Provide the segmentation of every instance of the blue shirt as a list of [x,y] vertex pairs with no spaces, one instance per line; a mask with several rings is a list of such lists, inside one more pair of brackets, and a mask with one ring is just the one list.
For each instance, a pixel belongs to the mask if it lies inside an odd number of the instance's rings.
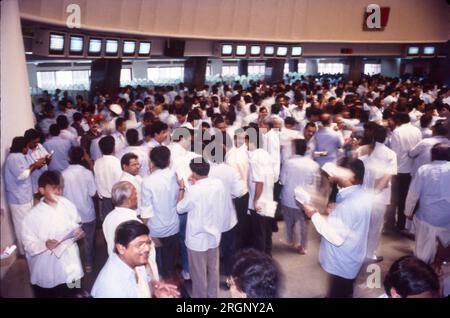
[[95,211],[92,196],[94,196],[97,190],[93,174],[91,171],[80,165],[71,165],[62,172],[64,183],[64,197],[65,197],[75,204],[79,213],[82,223],[88,223],[95,220]]
[[[96,280],[92,289],[91,294],[94,298],[138,298],[138,284],[136,281],[135,271],[119,258],[116,253],[112,253],[109,257],[106,263],[100,272]],[[141,276],[149,278],[145,269],[145,266],[140,266],[135,268],[140,272]]]
[[5,162],[5,190],[7,202],[10,204],[25,204],[30,202],[33,198],[33,194],[32,187],[31,178],[30,174],[25,178],[21,180],[18,179],[21,174],[27,169],[29,169],[29,165],[25,155],[21,153],[10,153],[7,158]]
[[328,162],[335,162],[337,158],[338,149],[343,146],[343,140],[342,135],[338,132],[329,127],[325,127],[318,130],[314,136],[315,146],[315,151],[326,151],[328,154],[325,156],[321,156],[316,158],[316,162],[321,166]]
[[43,145],[49,153],[54,152],[51,160],[48,166],[49,170],[55,170],[61,172],[69,166],[69,151],[71,147],[71,143],[69,140],[61,138],[60,136],[56,136],[49,139]]
[[319,258],[320,263],[325,271],[331,274],[348,279],[354,279],[357,275],[364,261],[366,254],[367,241],[373,198],[371,194],[365,190],[360,185],[356,185],[339,190],[336,200],[336,207],[328,217],[328,221],[344,240],[343,244],[339,246],[335,246],[324,238],[322,238],[320,247]]

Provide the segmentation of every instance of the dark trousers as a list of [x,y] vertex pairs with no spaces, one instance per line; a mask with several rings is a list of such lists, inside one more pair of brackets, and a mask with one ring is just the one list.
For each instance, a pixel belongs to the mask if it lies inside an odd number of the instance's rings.
[[84,223],[82,224],[82,228],[86,235],[83,242],[84,246],[84,250],[86,262],[85,266],[91,266],[91,268],[94,264],[95,254],[96,228],[96,220],[93,221],[88,223]]
[[177,232],[176,234],[168,237],[162,238],[158,238],[161,243],[161,246],[156,248],[158,270],[163,279],[169,279],[174,278],[175,274],[175,270],[178,252],[179,250],[179,235]]
[[352,298],[353,296],[353,287],[355,279],[346,279],[336,275],[330,274],[330,285],[328,298]]
[[237,225],[230,230],[222,233],[220,245],[221,256],[223,259],[223,273],[226,277],[231,275],[231,270],[233,258],[237,250],[236,247],[236,241]]
[[185,242],[186,236],[186,228],[188,215],[189,214],[185,213],[183,214],[179,214],[180,227],[179,234],[180,254],[181,258],[182,270],[188,273],[189,271],[189,265],[187,249]]
[[62,284],[56,286],[52,288],[44,288],[37,285],[32,285],[32,288],[34,292],[35,297],[38,298],[74,298],[80,293],[80,289],[78,288],[71,288],[66,284]]
[[105,198],[105,197],[100,199],[100,209],[101,215],[103,219],[103,221],[106,217],[114,208],[111,198]]
[[411,175],[408,173],[400,173],[392,177],[391,200],[391,204],[389,208],[386,216],[387,220],[386,221],[387,225],[393,226],[395,221],[395,215],[397,215],[396,225],[399,230],[403,230],[405,228],[406,218],[404,214],[405,207],[405,203],[411,180]]
[[255,211],[250,209],[251,214],[250,219],[251,217],[251,225],[253,242],[252,245],[254,248],[271,256],[272,246],[272,234],[273,218],[262,216]]
[[249,194],[248,193],[243,196],[235,199],[234,198],[234,202],[236,210],[238,222],[236,226],[236,242],[235,242],[237,250],[249,247],[251,246],[250,225],[250,217],[247,213],[248,209]]

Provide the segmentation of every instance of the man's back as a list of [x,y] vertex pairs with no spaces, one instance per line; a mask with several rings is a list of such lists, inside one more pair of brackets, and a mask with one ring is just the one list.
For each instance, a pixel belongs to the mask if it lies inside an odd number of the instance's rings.
[[336,160],[337,156],[338,149],[343,146],[343,139],[341,134],[335,131],[329,127],[320,128],[314,136],[315,146],[315,151],[324,151],[327,153],[325,156],[321,156],[316,159],[320,166],[321,166],[327,162],[332,162]]
[[44,142],[43,146],[49,153],[53,152],[52,159],[49,164],[49,170],[63,171],[65,169],[69,166],[69,151],[72,145],[70,141],[59,136],[56,136],[51,138]]
[[409,124],[404,124],[394,130],[391,137],[391,148],[397,155],[398,173],[411,173],[412,164],[412,160],[408,157],[408,152],[421,141],[422,135],[419,129],[408,123]]
[[108,214],[104,220],[102,227],[104,235],[107,245],[108,254],[110,255],[113,253],[114,247],[115,230],[120,224],[126,221],[135,220],[141,222],[140,219],[137,218],[136,211],[126,208],[117,207]]

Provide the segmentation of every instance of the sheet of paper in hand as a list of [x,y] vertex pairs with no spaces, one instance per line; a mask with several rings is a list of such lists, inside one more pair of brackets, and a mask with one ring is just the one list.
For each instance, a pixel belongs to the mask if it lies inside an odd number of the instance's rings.
[[52,250],[53,254],[58,258],[60,258],[68,247],[70,247],[76,240],[82,230],[80,227],[76,227],[78,228],[73,229],[59,240],[59,243],[56,248]]
[[271,217],[274,218],[277,206],[277,202],[276,201],[260,199],[259,201],[258,199],[258,204],[261,209],[260,214],[267,217]]
[[340,167],[335,164],[331,162],[328,162],[323,165],[321,169],[330,176],[335,177],[343,178],[344,179],[348,179],[352,177],[353,175],[352,171],[348,169],[341,167]]
[[307,204],[311,204],[311,198],[310,194],[305,191],[302,187],[299,186],[295,188],[294,192],[295,194],[295,198],[299,203],[303,205]]

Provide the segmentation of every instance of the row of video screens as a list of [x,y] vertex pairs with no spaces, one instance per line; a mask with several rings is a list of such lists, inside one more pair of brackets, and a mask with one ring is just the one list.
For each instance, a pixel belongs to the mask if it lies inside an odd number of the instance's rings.
[[436,47],[432,46],[425,46],[421,47],[417,46],[409,46],[407,49],[407,55],[409,56],[416,57],[420,55],[423,56],[427,57],[431,57],[436,55]]
[[264,45],[252,44],[237,44],[223,43],[220,45],[221,55],[223,57],[262,57],[260,56],[269,57],[300,57],[302,54],[302,47],[297,45],[278,45],[268,44]]
[[142,41],[123,39],[103,38],[92,36],[87,37],[82,35],[69,35],[57,33],[50,33],[49,46],[49,55],[64,55],[66,46],[68,44],[68,54],[74,56],[83,56],[86,50],[87,56],[101,56],[103,52],[105,56],[118,56],[120,52],[122,56],[135,56],[146,57],[150,56],[151,50],[151,41]]

